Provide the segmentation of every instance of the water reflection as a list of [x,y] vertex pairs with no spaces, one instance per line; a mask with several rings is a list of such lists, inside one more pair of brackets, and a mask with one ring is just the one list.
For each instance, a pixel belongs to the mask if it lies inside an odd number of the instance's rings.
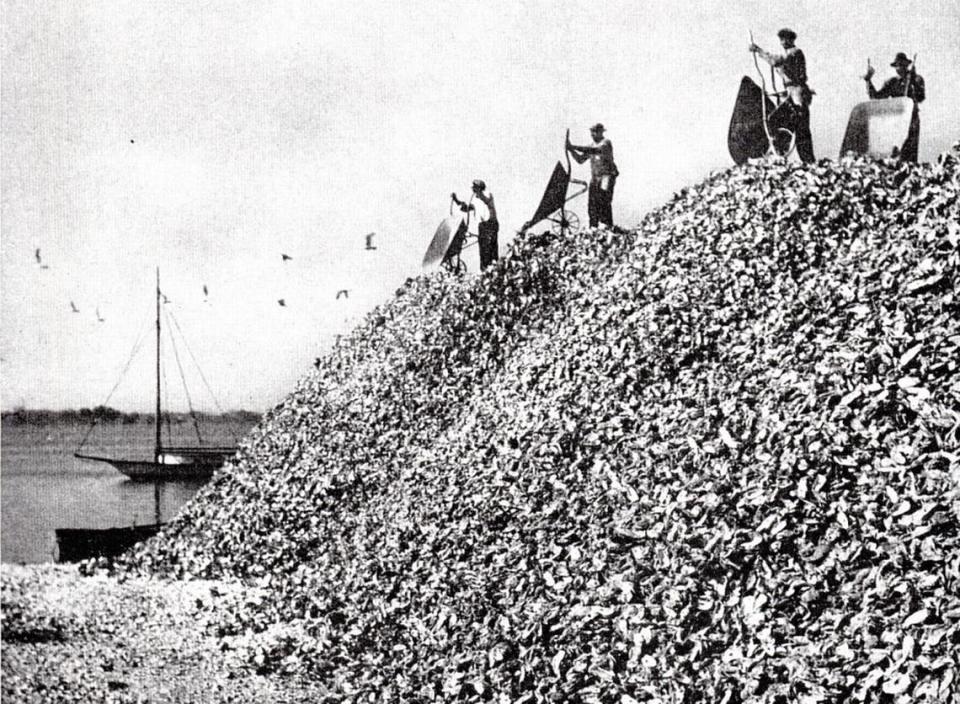
[[0,558],[5,562],[51,562],[56,556],[55,528],[109,528],[162,523],[173,519],[184,504],[192,498],[203,485],[204,481],[135,482],[125,477],[114,474],[82,475],[53,474],[40,477],[18,475],[4,476],[0,517],[2,521]]
[[136,481],[125,478],[118,483],[117,488],[120,504],[126,507],[129,519],[124,525],[137,525],[162,523],[171,520],[183,505],[193,497],[206,482],[206,480],[186,480],[150,482]]
[[[55,528],[84,528],[95,529],[146,525],[171,521],[206,481],[193,479],[158,482],[134,482],[107,464],[78,460],[73,453],[87,429],[86,424],[16,424],[4,421],[0,435],[0,471],[3,483],[0,495],[0,558],[5,562],[51,562],[56,556]],[[141,425],[108,427],[106,447],[115,455],[148,456],[153,440],[150,426]]]

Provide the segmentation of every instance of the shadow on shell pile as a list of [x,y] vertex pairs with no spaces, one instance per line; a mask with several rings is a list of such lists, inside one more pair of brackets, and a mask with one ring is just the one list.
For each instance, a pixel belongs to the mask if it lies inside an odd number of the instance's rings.
[[255,609],[238,610],[233,630],[291,624],[306,635],[284,652],[283,664],[324,679],[336,701],[773,702],[957,702],[960,650],[960,563],[957,491],[960,478],[960,311],[960,148],[920,167],[852,158],[806,166],[756,162],[714,175],[650,214],[630,233],[519,236],[509,255],[476,280],[433,276],[411,281],[329,354],[246,439],[237,459],[216,477],[165,532],[128,558],[127,568],[185,576],[240,576],[267,587],[273,596]]

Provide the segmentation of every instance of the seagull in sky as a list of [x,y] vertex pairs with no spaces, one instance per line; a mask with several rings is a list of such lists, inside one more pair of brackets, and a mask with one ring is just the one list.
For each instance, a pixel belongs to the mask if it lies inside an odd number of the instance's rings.
[[286,262],[292,260],[292,257],[284,253],[281,253],[282,261]]
[[106,320],[100,315],[99,311],[99,308],[96,308],[96,315],[98,322],[103,322]]
[[349,290],[343,289],[344,290],[339,290],[336,295],[336,299],[338,300],[342,297],[347,298],[349,297]]
[[35,257],[37,264],[39,264],[41,269],[47,269],[50,267],[43,263],[40,252],[40,248],[35,248]]
[[375,250],[378,248],[372,244],[372,240],[376,233],[372,232],[366,235],[365,238],[366,243],[365,250]]
[[70,306],[73,313],[78,313],[80,312],[73,301],[71,299],[70,304]]
[[206,284],[205,285],[204,283],[202,288],[204,296],[204,300],[206,301],[208,296],[208,288]]

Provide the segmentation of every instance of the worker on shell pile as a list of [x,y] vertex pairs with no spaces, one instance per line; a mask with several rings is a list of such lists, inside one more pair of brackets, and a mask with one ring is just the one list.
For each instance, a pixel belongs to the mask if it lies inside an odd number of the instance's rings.
[[477,233],[479,249],[480,267],[484,269],[498,259],[498,238],[499,226],[493,194],[489,192],[483,180],[477,179],[472,182],[471,188],[474,198],[478,199],[486,208],[477,210],[472,202],[466,203],[460,200],[454,192],[451,197],[463,212],[476,212],[479,218],[477,226]]
[[619,172],[614,161],[612,142],[604,137],[605,127],[599,122],[590,128],[591,136],[594,141],[594,145],[577,146],[572,144],[567,140],[566,149],[577,162],[583,164],[589,157],[591,165],[591,179],[588,192],[588,214],[590,227],[596,227],[600,224],[613,229],[612,204],[614,188]]
[[795,43],[797,35],[792,29],[782,28],[778,34],[784,54],[774,54],[767,52],[754,43],[749,44],[749,50],[762,58],[777,70],[784,83],[786,98],[773,112],[768,118],[768,125],[771,131],[786,129],[794,134],[796,147],[798,155],[803,162],[808,163],[815,161],[810,126],[809,106],[812,101],[813,91],[808,88],[805,56]]
[[896,71],[897,75],[887,80],[878,91],[873,85],[872,78],[875,72],[874,68],[868,63],[867,73],[862,77],[866,82],[868,94],[871,99],[882,99],[902,97],[908,97],[914,101],[914,109],[908,136],[901,149],[901,158],[906,161],[918,162],[919,132],[920,127],[918,104],[925,100],[925,85],[923,77],[917,74],[913,63],[904,52],[898,52],[891,65]]

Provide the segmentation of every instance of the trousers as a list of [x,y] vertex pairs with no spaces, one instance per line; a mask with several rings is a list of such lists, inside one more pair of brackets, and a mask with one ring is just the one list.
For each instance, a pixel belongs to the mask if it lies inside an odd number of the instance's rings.
[[[592,178],[589,185],[588,196],[588,211],[589,225],[592,229],[601,223],[613,228],[612,203],[616,176],[609,175]],[[604,178],[607,180],[607,188],[602,188]]]
[[498,259],[498,237],[499,225],[497,220],[492,219],[478,223],[478,239],[480,262],[481,269],[484,269]]

